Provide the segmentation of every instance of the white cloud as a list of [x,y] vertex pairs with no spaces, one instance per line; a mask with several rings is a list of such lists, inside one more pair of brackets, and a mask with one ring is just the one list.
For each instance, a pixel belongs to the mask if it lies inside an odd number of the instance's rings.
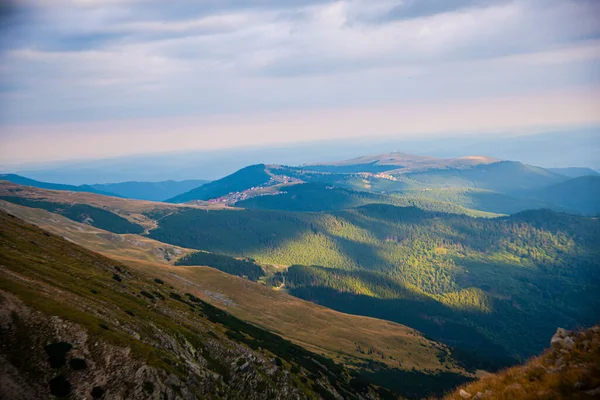
[[[468,101],[505,96],[529,96],[542,90],[558,91],[598,84],[600,22],[599,3],[592,0],[557,0],[471,1],[427,0],[421,8],[414,8],[416,3],[397,0],[297,1],[181,1],[175,5],[153,0],[58,0],[54,3],[29,0],[30,16],[6,45],[0,62],[2,118],[4,125],[80,121],[151,118],[169,118],[219,114],[270,114],[287,110],[308,110],[324,108],[371,107],[401,102]],[[7,136],[0,132],[0,145],[6,145]]]

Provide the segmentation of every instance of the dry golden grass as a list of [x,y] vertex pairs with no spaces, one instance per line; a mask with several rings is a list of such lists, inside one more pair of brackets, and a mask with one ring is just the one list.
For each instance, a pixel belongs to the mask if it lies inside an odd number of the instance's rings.
[[181,207],[186,207],[206,209],[222,209],[227,207],[221,204],[216,204],[205,202],[201,204],[189,205],[183,205],[121,198],[89,193],[42,189],[28,186],[17,185],[6,181],[0,181],[0,196],[17,196],[31,199],[70,204],[85,204],[105,209],[123,217],[134,223],[141,225],[147,229],[153,229],[156,225],[154,221],[143,214],[157,209],[174,212]]
[[555,345],[540,356],[532,359],[522,366],[513,367],[499,373],[486,376],[475,382],[458,389],[445,399],[458,399],[462,400],[467,398],[500,400],[519,399],[527,400],[540,399],[556,400],[565,399],[587,399],[600,398],[600,327],[596,327],[587,330],[573,333],[574,344],[572,348],[567,348],[560,345]]
[[368,360],[378,361],[395,368],[439,371],[466,372],[450,362],[441,363],[437,357],[446,347],[427,339],[419,332],[402,325],[373,318],[345,314],[311,303],[247,280],[229,275],[209,267],[188,267],[174,266],[164,257],[165,249],[183,254],[191,250],[165,244],[142,236],[130,234],[118,235],[76,222],[44,210],[25,207],[6,202],[0,200],[0,209],[49,231],[64,237],[90,250],[97,252],[126,264],[145,274],[162,280],[182,291],[191,293],[217,307],[225,309],[235,316],[276,333],[312,351],[326,355],[339,362],[356,366]]

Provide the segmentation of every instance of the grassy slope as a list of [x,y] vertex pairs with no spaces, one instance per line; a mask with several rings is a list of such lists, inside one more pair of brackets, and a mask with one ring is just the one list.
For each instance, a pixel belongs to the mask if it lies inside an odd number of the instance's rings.
[[600,214],[600,176],[584,176],[575,178],[535,191],[528,193],[532,198],[550,203],[555,204],[573,213],[580,213],[586,215],[596,215]]
[[236,203],[236,207],[263,209],[297,211],[337,211],[369,204],[390,204],[400,206],[417,206],[423,209],[434,211],[441,211],[458,214],[464,214],[476,216],[494,216],[494,214],[488,214],[471,209],[432,197],[421,196],[421,193],[408,195],[388,195],[330,186],[323,183],[306,183],[283,188],[284,193],[272,196],[262,196],[256,197]]
[[411,190],[407,190],[395,195],[400,198],[413,199],[418,199],[424,202],[429,201],[434,201],[447,203],[462,207],[466,209],[498,214],[511,214],[530,209],[553,208],[557,208],[548,203],[537,200],[533,200],[504,194],[484,189],[452,187],[453,188],[432,188]]
[[113,258],[124,260],[128,259],[163,262],[187,255],[191,250],[159,242],[140,235],[130,234],[117,234],[76,222],[60,215],[54,214],[42,209],[25,207],[12,203],[0,200],[0,210],[16,216],[47,231],[61,236],[70,241]]
[[552,348],[547,350],[540,356],[529,360],[526,364],[508,369],[497,374],[486,376],[478,381],[467,385],[446,396],[447,400],[453,399],[462,400],[466,395],[475,396],[479,394],[478,398],[491,400],[504,399],[521,399],[525,400],[542,399],[552,400],[571,399],[588,399],[597,398],[600,394],[600,327],[596,326],[587,330],[573,333],[569,335],[573,340],[573,347],[569,348],[557,343]]
[[[453,345],[484,344],[483,353],[490,349],[489,345],[501,346],[501,353],[526,356],[538,351],[544,344],[542,338],[558,324],[565,326],[587,323],[597,313],[597,272],[598,226],[596,220],[543,212],[529,213],[497,220],[478,219],[383,206],[368,206],[361,209],[332,213],[296,213],[255,210],[227,210],[215,212],[183,207],[172,210],[177,212],[160,214],[160,229],[152,231],[152,236],[188,247],[253,257],[262,262],[289,265],[295,263],[324,265],[330,269],[323,280],[317,279],[308,285],[298,285],[293,288],[295,294],[344,311],[394,320],[414,327],[437,339]],[[369,269],[381,274],[381,279],[368,275],[373,273],[365,270],[348,284],[342,283],[332,267]],[[417,320],[407,318],[412,313],[421,317]],[[406,298],[405,293],[414,294],[414,298]],[[431,310],[440,312],[431,318]]]
[[[589,321],[595,314],[598,260],[598,220],[539,211],[500,219],[477,219],[464,216],[425,212],[420,210],[371,204],[358,209],[332,213],[297,213],[256,210],[232,210],[207,213],[185,210],[161,220],[159,228],[150,232],[153,238],[182,246],[253,258],[262,263],[320,265],[327,267],[322,277],[314,275],[306,283],[298,282],[292,293],[339,310],[389,319],[412,326],[439,340],[466,346],[482,345],[478,351],[485,353],[491,344],[467,339],[470,330],[502,347],[495,353],[528,356],[544,346],[539,338],[561,324],[569,326]],[[406,307],[418,314],[437,304],[440,319],[453,328],[449,331],[427,318],[412,319],[400,310]],[[341,282],[334,269],[354,271],[348,283]],[[406,292],[419,295],[406,303]],[[536,335],[526,335],[528,326],[535,331]],[[420,321],[428,324],[410,325]]]
[[[310,350],[327,356],[354,368],[363,368],[370,362],[382,363],[391,374],[396,369],[404,371],[416,370],[412,380],[428,379],[420,372],[465,374],[464,370],[456,366],[446,348],[426,339],[417,331],[392,322],[340,313],[242,279],[232,277],[208,267],[179,267],[171,265],[162,257],[157,257],[155,249],[169,246],[137,235],[116,235],[77,223],[41,210],[22,207],[7,203],[0,203],[1,208],[43,228],[64,236],[87,248],[117,259],[135,269],[159,277],[177,289],[191,293],[214,305],[225,309],[240,318],[277,333]],[[455,383],[460,380],[460,375],[447,378]],[[442,363],[439,357],[444,357],[448,360]]]
[[[56,190],[50,190],[18,185],[7,182],[0,182],[0,196],[9,197],[21,197],[31,200],[52,202],[67,205],[83,204],[99,208],[115,214],[126,219],[132,223],[140,225],[148,230],[156,227],[156,221],[165,216],[176,211],[183,206],[171,204],[106,196],[91,193],[71,192]],[[223,209],[222,205],[205,204],[201,206],[184,206],[187,208],[192,208],[202,210],[210,210]]]
[[[580,268],[590,253],[589,247],[581,247],[578,232],[588,235],[590,220],[578,228],[574,226],[564,231],[560,224],[549,230],[531,225],[531,221],[525,220],[526,234],[521,239],[513,224],[434,214],[422,221],[406,219],[397,215],[368,215],[359,210],[330,213],[296,213],[255,210],[238,210],[208,211],[204,209],[119,199],[85,194],[23,189],[13,185],[13,189],[23,190],[25,195],[65,201],[87,201],[152,227],[159,223],[161,228],[150,231],[153,238],[187,247],[255,258],[261,263],[291,265],[296,263],[324,265],[328,267],[384,270],[399,266],[402,279],[386,277],[393,287],[407,287],[451,308],[444,309],[445,321],[452,321],[452,310],[472,303],[483,304],[493,300],[495,312],[478,324],[477,334],[513,347],[512,353],[528,355],[538,350],[544,344],[530,335],[511,344],[505,327],[495,326],[511,321],[510,326],[519,332],[523,329],[522,321],[531,321],[542,335],[553,329],[552,324],[560,322],[569,327],[588,313],[589,304],[584,303],[595,281],[582,276]],[[294,287],[295,294],[339,310],[389,319],[409,325],[414,323],[401,309],[405,306],[399,293],[383,298],[381,288],[373,287],[373,277],[356,280],[342,293],[338,293],[339,279],[332,274],[328,293],[316,292],[311,288]],[[470,329],[467,324],[450,336],[443,329],[427,330],[438,326],[433,322],[428,325],[411,325],[439,340],[454,344]],[[407,304],[411,310],[419,311],[421,302]],[[584,296],[570,296],[571,292],[583,289]],[[492,237],[492,249],[482,245]],[[561,265],[570,266],[557,276]],[[461,291],[475,287],[482,292]],[[557,292],[556,284],[565,289]]]
[[194,200],[207,200],[217,198],[225,195],[231,192],[235,192],[242,191],[254,186],[258,186],[267,182],[271,177],[265,170],[265,164],[259,164],[246,167],[236,172],[221,179],[208,183],[197,188],[167,200],[167,202],[174,203],[182,203]]
[[109,230],[116,233],[142,233],[145,229],[140,225],[136,224],[116,214],[101,208],[95,207],[85,204],[69,204],[45,201],[43,200],[33,200],[16,196],[0,196],[0,200],[8,201],[17,204],[29,207],[42,209],[62,215],[72,220],[88,224],[97,228]]
[[[4,213],[0,213],[0,252],[2,263],[0,270],[0,289],[15,295],[28,306],[47,315],[54,315],[83,327],[94,340],[114,346],[131,348],[134,357],[156,368],[188,380],[187,389],[202,397],[202,387],[196,385],[210,379],[216,380],[209,387],[213,395],[234,398],[246,396],[256,399],[259,391],[280,391],[285,387],[313,397],[320,397],[333,388],[345,397],[355,398],[357,390],[372,390],[353,381],[347,372],[327,359],[308,352],[274,335],[247,324],[191,296],[187,296],[145,272],[135,271],[119,263],[82,248]],[[17,352],[22,343],[14,342],[13,347],[3,348],[4,355],[15,362],[25,380],[29,374],[48,376],[48,371],[34,363],[23,362],[22,357],[37,359],[33,346],[25,353]],[[254,367],[261,373],[250,381],[243,379],[246,373],[231,369],[240,358],[253,353]],[[280,357],[279,368],[296,369],[289,375],[274,374],[264,370],[264,364],[272,370],[269,359]],[[199,352],[206,361],[192,367],[193,361],[185,361],[182,351],[189,352],[191,348]],[[249,346],[244,348],[233,342],[242,342]],[[195,368],[206,368],[207,372],[200,372]],[[262,386],[257,384],[254,379],[262,380]],[[179,348],[181,340],[186,350]],[[22,340],[10,335],[11,340]],[[29,336],[26,332],[20,338]],[[50,340],[50,335],[42,343]]]
[[543,187],[563,181],[567,178],[541,168],[510,161],[503,161],[490,164],[485,164],[466,169],[450,169],[432,170],[407,174],[409,178],[429,186],[448,187],[470,187],[490,190],[508,194],[516,191]]

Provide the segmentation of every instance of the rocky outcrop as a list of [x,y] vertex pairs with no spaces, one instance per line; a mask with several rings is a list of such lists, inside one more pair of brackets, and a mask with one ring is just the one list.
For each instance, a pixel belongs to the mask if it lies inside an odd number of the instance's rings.
[[461,388],[445,398],[450,399],[553,399],[587,399],[600,398],[600,327],[597,326],[584,331],[571,331],[561,328],[557,329],[550,342],[550,348],[542,355],[532,359],[524,365],[511,368],[499,373],[484,377],[478,381]]
[[[0,314],[1,343],[0,348],[0,398],[17,400],[42,399],[69,395],[74,399],[102,398],[107,399],[154,399],[158,400],[193,399],[210,395],[225,398],[241,397],[259,399],[269,396],[284,399],[299,399],[303,397],[297,388],[293,387],[289,375],[276,366],[272,361],[253,352],[244,346],[223,347],[217,340],[204,344],[204,349],[198,349],[184,338],[156,329],[153,336],[157,339],[156,347],[168,352],[181,362],[177,371],[160,364],[160,359],[155,360],[152,364],[135,357],[129,347],[119,346],[90,336],[84,327],[55,316],[49,316],[26,306],[16,296],[4,291],[0,291],[2,302]],[[211,371],[209,364],[216,362],[210,357],[219,358],[218,371]]]

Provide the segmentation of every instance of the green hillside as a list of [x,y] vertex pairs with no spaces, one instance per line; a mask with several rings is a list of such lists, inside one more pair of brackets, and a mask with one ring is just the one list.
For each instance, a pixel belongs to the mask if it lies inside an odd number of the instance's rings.
[[176,203],[182,203],[194,200],[207,200],[217,198],[232,192],[242,191],[252,187],[262,185],[268,182],[272,177],[266,172],[264,164],[259,164],[246,167],[234,173],[223,178],[203,185],[197,188],[167,200],[167,202]]
[[564,208],[541,201],[533,199],[510,195],[483,189],[471,188],[458,188],[450,187],[448,188],[432,188],[413,190],[406,190],[393,195],[401,199],[419,199],[424,203],[428,201],[435,201],[450,204],[468,209],[500,214],[512,214],[531,209],[535,209],[550,208],[558,210],[562,210]]
[[186,398],[261,399],[279,396],[286,392],[286,397],[326,399],[343,397],[349,399],[391,397],[390,391],[375,388],[363,377],[276,335],[244,322],[188,293],[180,292],[161,280],[135,271],[115,261],[91,252],[4,213],[0,213],[0,254],[3,266],[0,272],[0,291],[2,335],[3,384],[0,388],[1,398]]
[[489,190],[508,194],[522,190],[540,188],[566,180],[564,176],[551,172],[542,168],[511,161],[504,161],[488,164],[478,165],[471,168],[431,170],[406,174],[409,178],[430,186],[441,187],[469,187]]
[[[158,228],[150,232],[150,237],[168,243],[242,257],[250,257],[262,263],[290,265],[319,265],[323,267],[294,267],[273,277],[273,285],[284,283],[291,293],[341,311],[387,319],[415,327],[434,339],[465,350],[464,359],[473,366],[486,367],[504,365],[514,358],[526,357],[540,350],[544,344],[540,339],[559,326],[593,323],[600,315],[599,287],[600,223],[593,219],[559,214],[545,210],[527,212],[504,218],[486,219],[377,204],[372,204],[350,210],[322,213],[257,210],[225,210],[206,213],[200,210],[183,209],[160,220]],[[483,355],[491,362],[480,365]]]
[[14,196],[0,196],[0,199],[16,204],[33,208],[39,208],[62,215],[75,221],[85,223],[89,225],[116,233],[142,233],[145,229],[140,225],[136,224],[116,214],[101,208],[92,206],[85,204],[71,204],[46,201]]
[[578,213],[586,215],[600,215],[600,176],[583,176],[575,178],[553,185],[549,186],[537,191],[530,192],[529,196],[536,199],[554,204],[572,213]]
[[209,266],[230,274],[248,278],[253,281],[256,281],[264,275],[263,269],[258,265],[252,261],[243,259],[241,260],[225,255],[210,253],[200,251],[191,253],[179,259],[175,262],[175,265],[182,266]]
[[475,216],[489,216],[493,215],[471,209],[455,204],[453,198],[425,196],[420,192],[409,193],[401,195],[388,195],[333,186],[322,183],[307,183],[286,187],[282,194],[267,196],[260,196],[237,202],[234,206],[245,208],[272,210],[301,211],[317,212],[322,211],[338,211],[369,204],[388,204],[400,206],[412,206],[431,211],[439,211],[457,214],[465,214]]

